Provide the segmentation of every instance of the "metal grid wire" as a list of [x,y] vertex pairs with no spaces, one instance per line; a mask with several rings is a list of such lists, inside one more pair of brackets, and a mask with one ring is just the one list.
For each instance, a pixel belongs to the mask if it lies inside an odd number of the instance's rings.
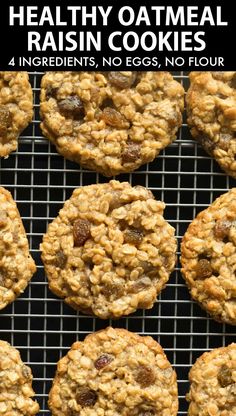
[[[90,332],[104,328],[108,325],[125,328],[143,335],[150,335],[160,343],[177,372],[179,393],[179,415],[187,415],[187,406],[185,395],[188,389],[188,371],[199,355],[212,348],[227,345],[235,339],[235,328],[217,323],[207,316],[195,302],[191,301],[188,291],[181,277],[178,264],[167,285],[152,309],[147,311],[140,310],[131,316],[114,321],[105,321],[77,313],[52,294],[48,289],[39,251],[39,245],[49,222],[57,215],[65,200],[69,198],[73,188],[109,180],[98,174],[82,169],[77,165],[64,159],[42,135],[39,126],[39,97],[41,72],[30,73],[34,93],[35,113],[34,120],[20,138],[18,151],[0,161],[0,184],[10,190],[18,205],[30,241],[31,251],[37,265],[37,272],[23,295],[1,312],[0,327],[0,338],[7,341],[20,350],[22,358],[32,369],[34,377],[34,386],[41,409],[40,414],[48,416],[47,398],[58,359],[65,354],[76,339],[82,340]],[[148,187],[158,199],[164,200],[166,204],[165,218],[175,227],[179,243],[188,225],[198,212],[205,208],[218,196],[234,185],[234,180],[222,173],[215,162],[192,140],[184,118],[184,123],[176,141],[162,152],[156,160],[131,174],[120,175],[118,179],[122,181],[128,180],[132,185],[138,184]],[[187,89],[188,85],[188,77],[186,73],[172,73]]]

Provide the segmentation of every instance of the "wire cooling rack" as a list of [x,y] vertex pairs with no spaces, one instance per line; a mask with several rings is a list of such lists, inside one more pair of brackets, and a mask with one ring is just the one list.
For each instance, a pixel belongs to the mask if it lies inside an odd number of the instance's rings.
[[[37,272],[23,295],[1,312],[0,325],[0,338],[7,341],[20,350],[23,361],[32,367],[34,378],[33,386],[41,408],[40,415],[48,415],[47,398],[58,359],[66,353],[74,341],[83,339],[88,333],[104,328],[109,325],[126,328],[142,335],[150,335],[160,343],[177,372],[179,393],[179,415],[187,415],[187,406],[185,395],[188,389],[188,372],[191,366],[204,351],[229,344],[235,340],[236,331],[234,327],[216,323],[203,312],[197,304],[191,300],[187,289],[181,277],[178,264],[167,285],[152,309],[147,311],[139,311],[131,316],[114,321],[105,321],[77,313],[52,294],[48,289],[39,251],[39,245],[49,222],[57,215],[66,198],[70,198],[73,188],[109,180],[98,174],[81,169],[78,165],[65,160],[46,139],[42,137],[39,126],[39,97],[41,72],[29,73],[34,93],[35,119],[20,138],[18,151],[0,161],[0,184],[10,190],[18,205],[30,241],[31,251],[37,265]],[[184,118],[184,123],[175,142],[161,153],[155,161],[130,174],[119,175],[119,180],[148,187],[154,194],[156,198],[164,200],[166,204],[165,217],[175,228],[179,243],[188,225],[197,213],[209,205],[215,198],[235,185],[235,181],[222,173],[214,161],[192,140]],[[188,76],[179,72],[172,75],[188,89]]]

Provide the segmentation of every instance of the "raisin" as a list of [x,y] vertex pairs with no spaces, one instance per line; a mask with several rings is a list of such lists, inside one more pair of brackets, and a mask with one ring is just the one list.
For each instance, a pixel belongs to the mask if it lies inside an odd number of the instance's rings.
[[156,271],[156,267],[154,266],[153,265],[153,264],[147,261],[141,261],[140,263],[140,267],[142,267],[143,271],[148,274],[149,272]]
[[0,106],[0,135],[4,136],[5,135],[6,135],[8,129],[11,123],[12,117],[11,113],[10,112],[6,107],[7,106]]
[[79,219],[75,221],[73,225],[73,229],[74,245],[78,247],[83,246],[86,241],[90,236],[90,231],[91,223],[87,220],[83,219]]
[[87,269],[92,270],[93,270],[94,266],[94,264],[92,260],[93,259],[86,259],[88,260],[84,260],[84,263],[87,268]]
[[113,100],[111,98],[107,97],[108,98],[105,98],[100,107],[101,110],[104,110],[106,107],[111,108],[115,108],[115,106]]
[[218,239],[219,239],[223,240],[228,237],[228,234],[231,227],[231,223],[228,221],[224,221],[218,220],[215,225],[213,230],[214,234],[214,236]]
[[125,219],[121,219],[120,221],[119,219],[119,227],[121,231],[125,231],[127,229],[128,225]]
[[228,98],[228,96],[221,93],[218,93],[217,96],[218,98],[223,99],[223,100]]
[[151,367],[143,365],[141,365],[137,371],[136,375],[135,376],[135,380],[143,387],[147,387],[151,385],[155,382],[156,378],[156,377]]
[[85,406],[92,407],[96,403],[98,396],[96,392],[86,387],[83,387],[79,388],[77,393],[76,395],[76,399],[77,403],[83,407],[87,407]]
[[8,80],[3,78],[3,74],[1,70],[0,81],[0,89],[1,89],[5,87],[9,87],[9,82]]
[[127,121],[123,115],[119,112],[113,108],[109,107],[105,107],[101,116],[101,117],[105,122],[108,125],[119,128],[123,128],[127,127]]
[[141,243],[143,238],[143,234],[142,231],[139,230],[134,228],[129,228],[131,229],[126,229],[124,233],[124,239],[125,243],[132,244],[139,244]]
[[103,287],[102,291],[105,297],[109,298],[112,296],[116,298],[118,298],[122,296],[124,292],[124,290],[123,286],[119,283],[109,283],[111,284],[107,284]]
[[61,113],[63,115],[67,118],[73,118],[77,120],[80,120],[84,118],[85,114],[84,106],[82,102],[78,96],[72,95],[73,96],[69,96],[66,98],[58,101],[58,106]]
[[95,362],[95,364],[94,364],[96,369],[98,370],[102,369],[113,361],[113,357],[112,357],[108,355],[104,354],[100,356]]
[[219,370],[217,378],[218,378],[219,383],[221,386],[222,387],[226,387],[229,385],[233,384],[234,382],[232,379],[232,374],[231,370],[226,366],[228,365],[223,364],[220,370]]
[[55,258],[55,263],[56,267],[60,267],[58,268],[63,269],[65,266],[67,262],[67,257],[62,250],[60,250],[56,253]]
[[200,279],[202,278],[204,279],[210,277],[212,274],[212,270],[210,262],[206,259],[200,259],[197,264],[196,269],[196,277]]
[[127,147],[123,150],[122,155],[122,162],[125,163],[135,162],[136,160],[140,158],[140,145],[131,141],[127,142]]
[[129,288],[129,292],[133,293],[137,293],[150,287],[151,285],[151,279],[150,281],[149,277],[143,277],[134,282],[134,284]]
[[53,86],[48,86],[46,90],[46,99],[49,100],[51,98],[55,98],[55,99],[57,98],[58,88],[52,87]]
[[206,135],[199,135],[201,136],[197,136],[196,139],[207,153],[212,157],[213,151],[215,148],[215,143]]
[[132,72],[131,74],[127,74],[127,75],[121,72],[114,71],[110,71],[108,74],[108,79],[110,83],[116,87],[123,89],[131,87],[134,83],[137,75],[136,72]]

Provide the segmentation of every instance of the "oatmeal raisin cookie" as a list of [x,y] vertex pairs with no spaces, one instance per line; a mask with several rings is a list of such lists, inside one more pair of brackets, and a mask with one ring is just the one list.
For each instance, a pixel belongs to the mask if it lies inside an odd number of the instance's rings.
[[108,177],[126,172],[131,172],[145,163],[152,161],[159,153],[163,149],[174,140],[182,121],[184,89],[168,72],[49,72],[42,78],[41,89],[41,127],[44,135],[55,144],[57,151],[67,158],[80,164],[85,167],[99,172]]
[[66,356],[59,361],[52,388],[49,394],[49,407],[53,416],[95,416],[99,415],[112,416],[177,416],[178,404],[176,375],[159,344],[150,337],[142,337],[123,329],[108,328],[87,336],[83,342],[75,342]]
[[128,183],[121,183],[116,180],[108,183],[86,186],[75,190],[70,199],[66,201],[57,218],[50,224],[41,244],[42,257],[51,290],[73,307],[85,313],[94,314],[101,318],[118,317],[132,313],[138,308],[151,308],[155,301],[156,297],[165,285],[175,265],[176,247],[176,240],[174,236],[174,228],[167,223],[163,217],[164,203],[155,200],[151,192],[145,188],[140,186],[131,187]]
[[8,343],[4,341],[0,341],[0,414],[6,416],[27,416],[36,415],[39,411],[39,406],[37,402],[32,399],[35,394],[32,388],[32,375],[30,367],[26,366],[22,361],[18,350],[17,350]]
[[190,87],[187,94],[187,104],[188,122],[193,136],[203,147],[206,152],[215,159],[223,170],[236,179],[236,72],[192,72],[190,75]]
[[190,391],[187,395],[187,399],[190,403],[188,413],[189,416],[236,416],[236,344],[228,345],[230,346],[215,349],[200,356],[190,371],[189,376],[191,385],[190,387]]
[[0,72],[0,156],[5,157],[17,149],[19,134],[25,129],[32,119],[33,113],[33,101],[32,90],[27,72],[15,72],[7,71],[5,72]]
[[1,310],[23,292],[32,276],[36,272],[36,267],[34,261],[30,255],[29,250],[29,246],[23,224],[17,207],[10,193],[5,188],[0,188],[0,308]]
[[236,325],[236,222],[236,188],[233,189],[217,198],[208,208],[198,214],[188,228],[183,238],[181,249],[182,272],[193,298],[215,319],[229,324]]

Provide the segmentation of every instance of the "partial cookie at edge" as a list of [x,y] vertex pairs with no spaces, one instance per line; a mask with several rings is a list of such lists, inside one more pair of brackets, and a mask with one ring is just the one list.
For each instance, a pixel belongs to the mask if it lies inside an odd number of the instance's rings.
[[208,208],[198,214],[197,216],[189,226],[183,238],[181,246],[181,254],[182,272],[193,298],[216,320],[230,324],[236,325],[236,277],[235,273],[236,267],[236,188],[233,189],[217,198]]
[[223,170],[236,179],[236,72],[192,72],[190,75],[190,86],[186,97],[187,105],[188,123],[190,127],[193,138],[197,140],[203,147],[206,152],[215,159]]
[[7,71],[3,72],[0,72],[0,157],[7,157],[9,154],[17,149],[19,134],[25,129],[32,119],[33,115],[33,97],[32,90],[27,72],[14,72]]
[[190,390],[186,397],[190,403],[188,411],[188,416],[205,416],[209,415],[220,416],[235,416],[236,412],[235,388],[236,384],[236,344],[232,344],[226,347],[221,347],[205,353],[199,357],[191,369],[189,374],[190,386]]
[[81,414],[79,416],[95,416],[100,413],[106,416],[139,416],[144,415],[157,416],[176,416],[178,409],[178,397],[176,375],[159,344],[150,337],[142,337],[123,329],[106,328],[108,329],[88,335],[83,342],[74,343],[67,355],[58,362],[57,370],[49,396],[49,407],[53,416],[65,416]]
[[6,416],[10,416],[14,414],[14,416],[29,416],[37,414],[39,411],[39,406],[37,402],[31,399],[35,396],[35,394],[32,388],[32,379],[33,379],[30,367],[26,366],[22,361],[18,350],[13,347],[8,343],[0,340],[0,383],[1,389],[0,398],[1,396],[0,405],[0,413]]
[[23,292],[35,271],[36,271],[36,266],[29,252],[29,245],[23,224],[18,210],[16,204],[11,195],[6,189],[0,187],[0,309],[2,309],[10,303]]

